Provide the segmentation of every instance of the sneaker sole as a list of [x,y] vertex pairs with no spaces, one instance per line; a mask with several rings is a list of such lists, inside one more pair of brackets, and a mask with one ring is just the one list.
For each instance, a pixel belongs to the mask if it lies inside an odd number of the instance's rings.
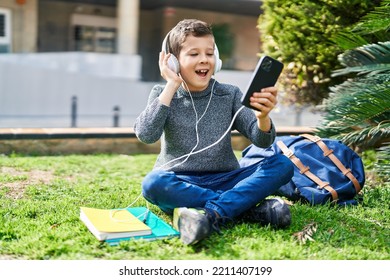
[[195,210],[185,209],[181,209],[180,213],[180,217],[178,222],[178,226],[180,233],[180,238],[183,243],[187,245],[195,244],[206,237],[210,235],[210,226],[207,218],[205,215],[201,214]]

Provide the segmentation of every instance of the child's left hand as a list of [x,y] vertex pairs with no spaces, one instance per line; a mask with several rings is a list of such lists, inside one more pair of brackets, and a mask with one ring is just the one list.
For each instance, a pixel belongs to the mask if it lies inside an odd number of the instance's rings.
[[275,87],[269,87],[261,90],[261,92],[255,92],[250,99],[250,105],[259,110],[255,110],[255,112],[256,116],[259,120],[268,117],[269,113],[273,110],[277,103],[277,88]]

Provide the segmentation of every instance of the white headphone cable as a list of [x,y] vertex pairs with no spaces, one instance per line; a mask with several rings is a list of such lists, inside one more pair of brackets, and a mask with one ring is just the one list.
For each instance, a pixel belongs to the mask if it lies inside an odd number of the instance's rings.
[[[183,158],[186,157],[185,161],[192,155],[197,154],[206,150],[216,145],[220,142],[222,141],[222,140],[230,131],[237,116],[245,106],[241,106],[237,111],[233,117],[231,122],[228,128],[225,132],[217,141],[212,144],[194,152],[195,151],[192,151],[189,153],[181,156],[170,161],[159,167],[160,168],[164,167],[166,165],[170,164],[170,163]],[[183,161],[169,168],[171,168],[175,167],[184,163],[184,161]]]
[[[217,141],[210,145],[194,152],[189,155],[192,155],[197,154],[206,150],[216,145],[220,142],[222,141],[222,140],[227,134],[230,131],[233,124],[238,114],[245,106],[243,106],[239,108],[239,109],[235,114],[228,128],[222,136]],[[188,155],[189,154],[187,154],[174,159],[173,161],[178,160]],[[164,165],[171,163],[169,162],[165,164]]]
[[[196,118],[195,130],[196,134],[196,145],[191,149],[190,153],[180,157],[180,159],[184,157],[186,157],[183,161],[176,164],[170,167],[170,169],[180,165],[186,162],[191,155],[192,155],[194,151],[197,147],[199,143],[199,136],[198,125],[200,121],[205,115],[210,105],[213,93],[214,87],[216,80],[214,80],[213,84],[211,89],[210,96],[208,103],[201,117],[198,120],[198,115],[193,98],[188,86],[184,80],[183,81],[183,86],[184,84],[187,91],[188,91],[191,99]],[[159,167],[160,168],[162,168],[168,164],[172,162],[177,160],[177,158],[170,161]]]
[[[114,217],[115,213],[116,213],[119,211],[127,210],[127,208],[129,208],[134,204],[141,198],[142,194],[142,193],[138,195],[138,196],[134,201],[127,206],[123,208],[114,209],[110,210],[110,219],[114,221],[115,222],[128,222],[132,220],[130,219],[131,220],[118,219]],[[145,198],[146,204],[146,211],[137,216],[136,217],[136,218],[140,218],[142,216],[146,217],[148,212],[150,211],[148,202]],[[144,224],[145,222],[145,217],[144,219]]]

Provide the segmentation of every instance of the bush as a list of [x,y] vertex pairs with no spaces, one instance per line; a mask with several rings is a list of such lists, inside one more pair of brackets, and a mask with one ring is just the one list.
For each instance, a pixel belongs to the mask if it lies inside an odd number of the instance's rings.
[[337,54],[341,53],[342,49],[332,41],[336,34],[357,22],[365,14],[379,4],[380,0],[323,0],[319,1],[309,0],[264,0],[262,6],[264,13],[259,17],[258,24],[261,33],[262,51],[284,62],[287,66],[284,73],[284,77],[281,81],[288,101],[292,104],[320,104],[324,98],[328,97],[328,88],[342,79],[331,78],[331,70],[341,66],[337,60]]

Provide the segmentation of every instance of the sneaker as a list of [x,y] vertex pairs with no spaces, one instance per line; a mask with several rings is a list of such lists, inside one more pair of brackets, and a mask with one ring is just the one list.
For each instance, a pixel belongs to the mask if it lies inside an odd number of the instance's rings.
[[251,208],[242,215],[242,220],[248,222],[252,222],[259,223],[262,225],[270,225],[274,228],[284,228],[288,227],[291,223],[291,214],[289,206],[280,198],[274,198],[272,199],[267,199],[265,200],[255,207]]
[[213,230],[219,231],[219,229],[215,227],[214,216],[210,214],[207,210],[201,209],[181,207],[182,208],[175,208],[173,215],[173,227],[180,232],[180,238],[183,243],[187,245],[194,244],[204,239],[209,236]]

